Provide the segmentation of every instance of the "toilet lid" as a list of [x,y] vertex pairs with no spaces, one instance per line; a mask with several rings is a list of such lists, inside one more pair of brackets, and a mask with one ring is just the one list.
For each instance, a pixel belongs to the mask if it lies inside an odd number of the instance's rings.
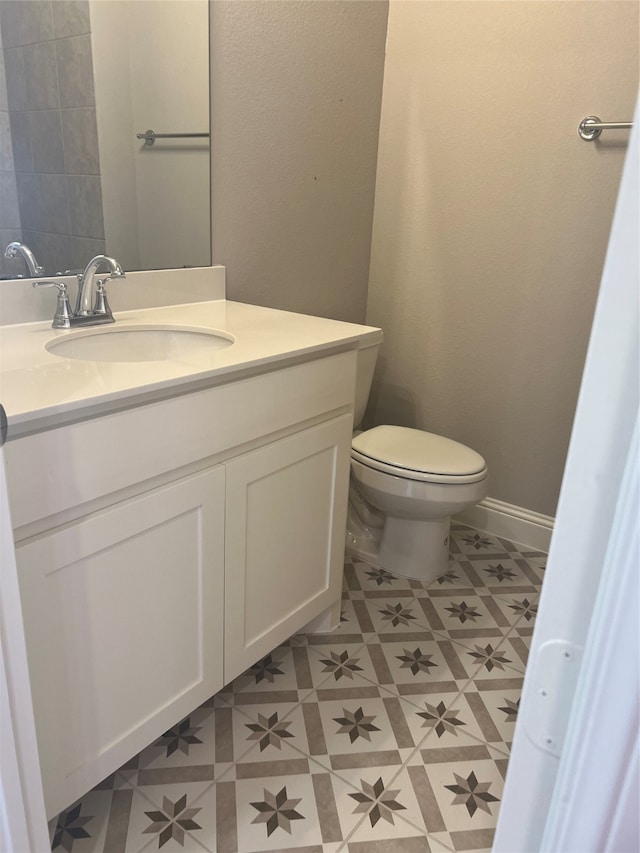
[[462,444],[447,438],[420,430],[397,426],[382,425],[361,433],[352,440],[352,456],[366,465],[393,473],[393,469],[399,469],[396,475],[421,480],[440,480],[443,476],[455,482],[458,478],[467,482],[486,476],[486,463],[481,455]]

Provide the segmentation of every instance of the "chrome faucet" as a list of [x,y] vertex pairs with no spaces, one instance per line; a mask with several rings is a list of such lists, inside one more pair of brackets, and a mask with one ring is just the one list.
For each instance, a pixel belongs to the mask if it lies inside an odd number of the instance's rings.
[[[89,261],[83,273],[78,276],[78,292],[75,311],[75,317],[103,316],[107,310],[110,315],[104,292],[104,285],[107,280],[121,279],[126,277],[120,264],[113,258],[103,255],[97,255]],[[99,268],[105,265],[109,267],[109,275],[98,281],[99,287],[96,286],[96,276]],[[100,296],[100,300],[96,299],[96,294]]]
[[[113,258],[103,255],[97,255],[89,261],[82,274],[77,274],[78,290],[75,310],[71,312],[67,284],[59,281],[47,281],[33,282],[33,287],[56,287],[58,291],[58,302],[52,325],[53,328],[68,328],[103,324],[115,322],[107,300],[105,285],[107,281],[126,277],[120,264]],[[108,274],[97,278],[100,266],[107,266],[109,270]]]
[[27,245],[17,241],[8,244],[3,255],[7,259],[11,259],[15,258],[19,255],[23,257],[29,273],[29,276],[33,278],[44,274],[44,268],[38,264],[33,251]]

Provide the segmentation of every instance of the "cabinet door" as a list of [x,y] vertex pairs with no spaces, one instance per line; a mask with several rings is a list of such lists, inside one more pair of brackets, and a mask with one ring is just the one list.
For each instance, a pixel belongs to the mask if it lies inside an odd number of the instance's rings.
[[227,464],[227,499],[225,549],[225,683],[229,681],[340,598],[342,579],[352,424],[352,416],[344,415],[239,457]]
[[130,499],[18,546],[17,555],[41,765],[48,816],[58,813],[222,687],[224,515],[224,468],[218,467]]

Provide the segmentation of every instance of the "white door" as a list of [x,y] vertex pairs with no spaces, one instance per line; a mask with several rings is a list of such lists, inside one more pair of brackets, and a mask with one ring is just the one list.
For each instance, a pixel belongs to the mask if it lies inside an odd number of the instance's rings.
[[497,853],[548,851],[554,853],[630,853],[639,849],[637,810],[638,784],[638,475],[637,443],[639,394],[639,265],[638,248],[640,192],[638,110],[618,199],[566,465],[550,553],[493,850]]

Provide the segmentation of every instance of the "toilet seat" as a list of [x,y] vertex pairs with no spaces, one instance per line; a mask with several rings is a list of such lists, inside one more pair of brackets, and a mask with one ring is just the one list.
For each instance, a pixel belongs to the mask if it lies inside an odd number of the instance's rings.
[[458,484],[479,482],[487,476],[487,466],[482,456],[464,445],[445,437],[419,430],[398,426],[382,425],[361,433],[352,440],[352,458],[373,469],[398,477],[424,482],[447,484]]

